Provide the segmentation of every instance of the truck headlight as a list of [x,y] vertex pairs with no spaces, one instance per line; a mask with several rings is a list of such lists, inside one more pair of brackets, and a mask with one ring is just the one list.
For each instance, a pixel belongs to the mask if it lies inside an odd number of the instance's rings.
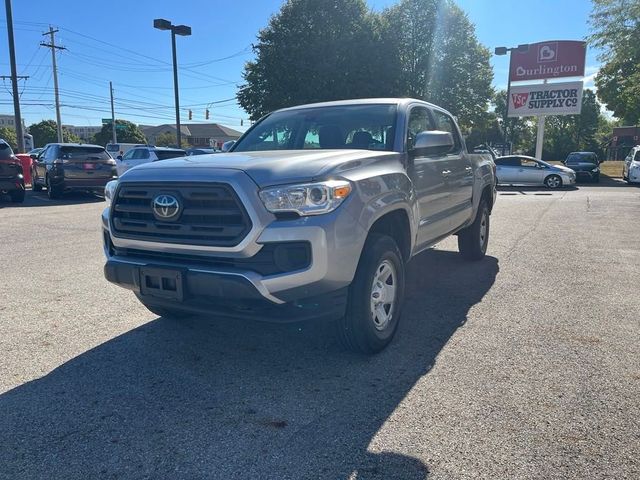
[[108,182],[105,186],[104,194],[107,205],[108,206],[110,206],[112,202],[114,196],[118,181],[117,180],[113,180]]
[[591,170],[594,174],[595,173],[599,172],[599,168],[597,167]]
[[286,185],[264,189],[259,194],[267,210],[273,213],[288,212],[295,212],[302,216],[328,213],[336,209],[352,191],[351,185],[348,181],[338,180],[331,180],[322,182],[292,185]]

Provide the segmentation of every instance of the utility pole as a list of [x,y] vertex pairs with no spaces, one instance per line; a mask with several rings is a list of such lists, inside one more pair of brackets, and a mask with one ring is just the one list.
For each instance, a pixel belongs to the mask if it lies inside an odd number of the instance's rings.
[[54,34],[58,32],[58,29],[54,30],[50,25],[49,32],[43,33],[43,35],[50,35],[50,43],[41,42],[40,45],[51,49],[52,57],[52,68],[54,84],[54,91],[56,112],[57,132],[58,142],[63,143],[63,138],[59,97],[58,81],[57,76],[56,49],[61,50],[65,50],[65,47],[57,46],[55,44],[55,39]]
[[18,153],[24,153],[24,137],[22,127],[22,121],[20,109],[18,86],[18,80],[16,64],[15,49],[12,14],[11,0],[5,0],[7,28],[11,70],[12,92],[14,107],[14,119],[17,141],[17,145]]
[[116,124],[115,117],[114,109],[113,90],[112,83],[111,81],[109,82],[110,90],[111,112],[112,116],[112,142],[114,145],[117,144]]

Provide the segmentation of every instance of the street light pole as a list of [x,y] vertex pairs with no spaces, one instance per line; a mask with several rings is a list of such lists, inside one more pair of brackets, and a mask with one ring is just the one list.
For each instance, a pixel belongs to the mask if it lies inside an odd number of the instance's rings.
[[179,99],[178,74],[177,71],[177,61],[176,46],[175,31],[172,27],[171,32],[172,48],[173,66],[174,88],[175,103],[176,121],[176,132],[177,148],[181,148],[181,129],[180,122]]
[[170,30],[171,32],[173,66],[174,88],[176,119],[176,136],[178,149],[181,147],[181,128],[180,123],[179,100],[178,74],[177,67],[177,63],[176,42],[175,37],[176,35],[187,36],[191,36],[191,27],[184,25],[173,25],[170,21],[163,19],[154,19],[154,28],[161,30]]
[[509,48],[505,47],[496,47],[494,51],[495,55],[504,55],[509,53],[509,64],[507,88],[506,101],[505,114],[503,122],[504,127],[503,128],[505,139],[505,147],[503,149],[503,156],[505,153],[505,148],[509,146],[508,125],[508,118],[510,102],[510,88],[511,80],[512,58],[512,52],[515,51],[522,53],[528,52],[529,48],[529,44],[521,44],[516,47]]

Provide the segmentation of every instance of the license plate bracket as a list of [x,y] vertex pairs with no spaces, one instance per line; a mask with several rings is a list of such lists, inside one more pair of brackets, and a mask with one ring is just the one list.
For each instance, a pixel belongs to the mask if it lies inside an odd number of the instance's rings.
[[141,294],[179,301],[183,301],[185,296],[184,287],[184,271],[176,269],[172,269],[153,267],[140,267],[140,286]]
[[86,170],[95,170],[97,167],[95,163],[84,163],[83,165],[83,169]]

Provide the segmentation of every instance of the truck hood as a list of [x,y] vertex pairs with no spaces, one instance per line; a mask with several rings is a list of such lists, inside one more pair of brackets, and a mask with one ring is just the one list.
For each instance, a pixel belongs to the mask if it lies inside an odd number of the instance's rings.
[[200,169],[229,169],[245,171],[260,187],[311,180],[328,175],[338,175],[343,172],[362,165],[368,163],[399,156],[397,152],[363,150],[296,150],[244,152],[202,155],[179,158],[148,163],[129,170],[122,178],[126,178],[128,172],[137,171],[137,178],[144,177],[144,170],[152,170],[155,175],[162,169],[188,168],[196,171]]

